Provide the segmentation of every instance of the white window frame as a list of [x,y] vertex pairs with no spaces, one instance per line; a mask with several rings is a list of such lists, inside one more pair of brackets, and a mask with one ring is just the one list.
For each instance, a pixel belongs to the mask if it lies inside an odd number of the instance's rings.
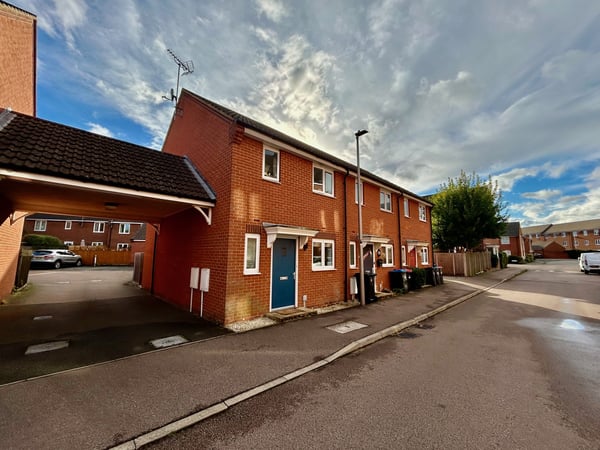
[[72,228],[72,222],[71,220],[67,220],[65,221],[65,225],[64,229],[67,230],[71,230]]
[[578,236],[578,232],[577,231],[573,231],[572,233],[573,237],[577,237]]
[[428,247],[421,247],[420,252],[421,261],[421,265],[429,265],[429,254]]
[[562,232],[561,235],[561,237],[566,237],[566,232]]
[[[279,150],[274,149],[265,147],[263,150],[262,176],[263,179],[270,181],[279,182],[280,174],[280,169],[281,163],[280,154]],[[267,152],[272,152],[276,157],[276,166],[274,174],[268,174],[266,170],[266,164]]]
[[118,251],[129,250],[131,249],[131,245],[128,243],[117,243],[117,247],[116,247]]
[[34,227],[34,231],[38,232],[42,232],[46,231],[47,225],[47,220],[42,220],[35,220]]
[[594,229],[594,236],[596,236],[600,235],[600,230],[598,229]]
[[600,246],[600,239],[595,239],[595,244],[596,246]]
[[93,241],[95,242],[91,242],[91,246],[94,247],[99,246],[97,247],[104,246],[104,243],[101,241]]
[[421,204],[419,204],[419,220],[423,222],[427,222],[427,210],[425,205]]
[[574,239],[574,246],[577,247],[579,246],[579,241],[576,239]]
[[383,262],[382,267],[393,267],[394,265],[394,256],[393,245],[391,244],[382,244],[380,248],[381,248],[382,258]]
[[382,190],[380,192],[380,209],[383,211],[392,213],[392,196],[391,192],[390,192]]
[[404,216],[408,218],[410,218],[410,204],[409,199],[405,197],[403,202],[404,208]]
[[74,242],[72,241],[65,241],[62,243],[66,246],[73,246],[74,244]]
[[97,221],[93,223],[93,233],[104,233],[105,231],[105,222],[99,221]]
[[[317,165],[313,165],[312,180],[312,188],[313,192],[323,195],[334,197],[334,184],[335,176],[333,170]],[[315,181],[315,171],[322,171],[322,183],[318,185]],[[328,174],[330,177],[330,192],[327,191],[327,178]]]
[[583,230],[583,236],[588,236],[588,230]]
[[[320,271],[335,270],[335,241],[327,239],[312,239],[312,271]],[[331,263],[327,265],[326,250],[328,245],[331,245]],[[315,247],[320,247],[320,263],[315,263]]]
[[568,242],[565,240],[562,245],[566,248],[568,246]]
[[[250,233],[245,233],[244,256],[244,266],[243,275],[256,275],[260,274],[260,234]],[[253,262],[254,267],[248,267],[248,256],[249,244],[248,246],[250,240],[255,240],[256,242],[255,253]]]
[[353,269],[357,268],[356,250],[357,246],[355,241],[350,241],[349,244],[349,267]]
[[407,264],[407,259],[406,246],[402,245],[401,247],[402,259],[402,266],[406,266]]
[[585,239],[587,240],[584,240],[584,244],[585,246],[589,246],[589,240]]
[[131,224],[129,223],[119,223],[119,234],[130,234],[131,230]]
[[[363,207],[365,205],[364,188],[364,183],[361,179],[361,195],[362,203]],[[358,204],[358,190],[357,188],[358,184],[358,180],[355,180],[355,204]]]
[[501,245],[510,245],[510,237],[508,236],[502,236],[501,235],[500,240]]

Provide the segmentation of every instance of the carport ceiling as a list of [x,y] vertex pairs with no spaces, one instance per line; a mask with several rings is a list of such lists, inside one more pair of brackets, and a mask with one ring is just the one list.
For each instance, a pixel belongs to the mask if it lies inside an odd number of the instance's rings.
[[165,153],[2,109],[0,116],[0,201],[9,203],[11,211],[19,211],[131,219],[155,223],[168,216],[189,208],[209,210],[214,206],[216,198],[212,190],[192,163],[185,157]]

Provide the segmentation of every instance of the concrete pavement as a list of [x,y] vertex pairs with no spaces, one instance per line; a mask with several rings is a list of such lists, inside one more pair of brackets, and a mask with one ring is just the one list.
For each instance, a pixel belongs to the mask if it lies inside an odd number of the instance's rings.
[[[0,433],[5,448],[105,448],[116,446],[123,448],[136,448],[157,438],[233,406],[238,402],[327,364],[348,353],[392,334],[426,317],[521,273],[521,268],[511,267],[472,278],[446,278],[444,285],[427,288],[360,307],[351,308],[243,333],[226,335],[205,341],[191,343],[47,376],[0,386]],[[329,327],[353,321],[365,326],[343,334],[332,331]]]

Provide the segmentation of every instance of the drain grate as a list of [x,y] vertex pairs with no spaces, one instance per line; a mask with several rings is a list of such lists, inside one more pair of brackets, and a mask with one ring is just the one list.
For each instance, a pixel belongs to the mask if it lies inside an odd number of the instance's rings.
[[39,353],[67,348],[69,345],[69,341],[55,341],[53,342],[44,343],[42,344],[32,345],[27,348],[25,355],[27,355]]
[[163,348],[181,344],[188,342],[188,340],[182,336],[178,335],[174,335],[176,336],[171,336],[150,341],[150,344],[157,348]]
[[341,334],[343,334],[360,329],[367,327],[367,325],[352,321],[348,321],[342,323],[327,327],[326,328]]

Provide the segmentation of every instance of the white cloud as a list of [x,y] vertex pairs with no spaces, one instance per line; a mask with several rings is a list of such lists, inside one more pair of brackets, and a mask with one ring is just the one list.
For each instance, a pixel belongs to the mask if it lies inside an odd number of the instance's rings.
[[560,196],[562,192],[556,189],[544,189],[534,192],[525,192],[521,194],[522,197],[535,200],[548,200]]
[[256,4],[259,14],[264,14],[266,17],[274,22],[279,22],[289,14],[285,7],[283,3],[279,0],[256,0]]
[[87,124],[89,128],[88,129],[90,132],[104,136],[109,137],[114,137],[113,133],[107,128],[99,124],[91,122],[88,122]]
[[514,184],[518,181],[524,178],[531,177],[535,177],[539,173],[538,169],[534,168],[516,168],[507,172],[498,174],[492,177],[496,181],[497,181],[499,188],[504,192],[512,191]]

